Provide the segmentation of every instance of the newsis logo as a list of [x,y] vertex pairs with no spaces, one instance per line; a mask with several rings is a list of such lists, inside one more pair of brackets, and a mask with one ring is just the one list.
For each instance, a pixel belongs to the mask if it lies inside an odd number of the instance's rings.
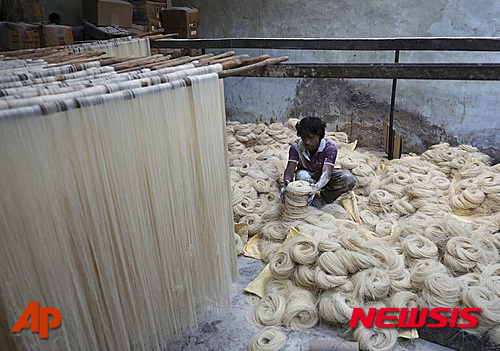
[[[381,328],[389,328],[393,327],[408,328],[417,328],[425,326],[427,315],[437,323],[428,323],[425,327],[434,328],[438,328],[446,326],[464,328],[474,328],[478,323],[478,318],[470,314],[472,312],[479,312],[482,308],[432,308],[434,309],[424,308],[420,309],[416,308],[382,308],[378,309],[369,307],[367,316],[362,308],[354,308],[349,327],[352,328],[357,326],[359,320],[365,327],[370,328],[374,326]],[[458,317],[470,323],[457,323]],[[451,315],[449,318],[442,314],[450,315],[451,311]]]
[[[14,326],[10,331],[14,333],[19,332],[23,329],[30,328],[32,333],[39,333],[39,338],[48,338],[48,332],[49,328],[56,328],[60,326],[61,322],[61,315],[59,310],[54,307],[39,308],[39,302],[35,301],[31,301]],[[49,316],[53,316],[51,320],[49,320]]]

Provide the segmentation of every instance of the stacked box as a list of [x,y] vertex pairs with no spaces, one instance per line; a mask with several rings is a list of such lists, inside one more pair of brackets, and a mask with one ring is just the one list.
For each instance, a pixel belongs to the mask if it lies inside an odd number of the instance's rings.
[[6,10],[5,17],[8,21],[31,22],[41,22],[45,20],[45,14],[44,7],[41,0],[13,0]]
[[42,46],[46,47],[53,46],[60,46],[69,45],[73,44],[73,32],[71,26],[55,25],[42,25]]
[[39,26],[25,23],[19,23],[1,22],[0,29],[0,49],[4,51],[7,50],[19,50],[40,48],[40,41]]
[[42,3],[41,0],[23,0],[22,3],[24,21],[31,22],[42,22],[45,18],[44,8]]
[[166,9],[162,11],[162,18],[163,28],[165,29],[165,33],[179,33],[179,38],[199,38],[198,23],[198,11],[196,8],[188,7],[172,7]]
[[141,33],[157,30],[157,29],[162,28],[162,23],[161,21],[151,20],[145,20],[147,21],[142,21],[134,22],[132,26],[132,28],[140,30]]
[[133,12],[133,21],[145,21],[150,20],[161,21],[161,16],[162,10],[167,8],[167,4],[164,2],[157,2],[141,0],[139,1],[134,1],[133,3],[134,7]]
[[132,19],[133,7],[131,3],[127,1],[117,0],[82,0],[83,17],[97,26],[113,26],[125,28],[128,28],[132,26]]

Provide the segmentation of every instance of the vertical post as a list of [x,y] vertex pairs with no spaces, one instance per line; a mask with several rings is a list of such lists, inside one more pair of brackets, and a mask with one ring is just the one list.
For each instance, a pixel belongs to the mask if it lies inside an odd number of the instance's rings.
[[[389,130],[388,137],[389,135],[388,152],[388,159],[390,160],[394,158],[394,131],[393,127],[394,117],[394,111],[396,92],[397,79],[393,79],[392,88],[391,98],[390,115],[389,126]],[[399,63],[399,50],[395,50],[395,63]]]

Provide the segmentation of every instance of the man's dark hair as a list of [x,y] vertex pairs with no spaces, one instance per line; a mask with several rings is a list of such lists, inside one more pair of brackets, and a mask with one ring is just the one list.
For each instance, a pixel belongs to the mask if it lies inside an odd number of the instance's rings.
[[296,124],[297,135],[300,137],[308,137],[312,135],[316,135],[320,137],[320,141],[325,135],[325,131],[326,125],[320,118],[316,117],[305,117]]

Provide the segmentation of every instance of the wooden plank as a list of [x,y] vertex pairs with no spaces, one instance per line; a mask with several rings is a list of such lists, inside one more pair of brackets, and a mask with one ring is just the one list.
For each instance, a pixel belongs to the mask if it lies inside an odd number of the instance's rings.
[[268,66],[255,71],[250,72],[245,76],[260,77],[299,78],[355,78],[378,79],[435,79],[458,80],[500,80],[500,63],[483,63],[467,64],[463,63],[441,64],[419,63],[421,64],[397,63],[362,63],[358,64],[342,63],[334,64],[285,64],[274,66]]

